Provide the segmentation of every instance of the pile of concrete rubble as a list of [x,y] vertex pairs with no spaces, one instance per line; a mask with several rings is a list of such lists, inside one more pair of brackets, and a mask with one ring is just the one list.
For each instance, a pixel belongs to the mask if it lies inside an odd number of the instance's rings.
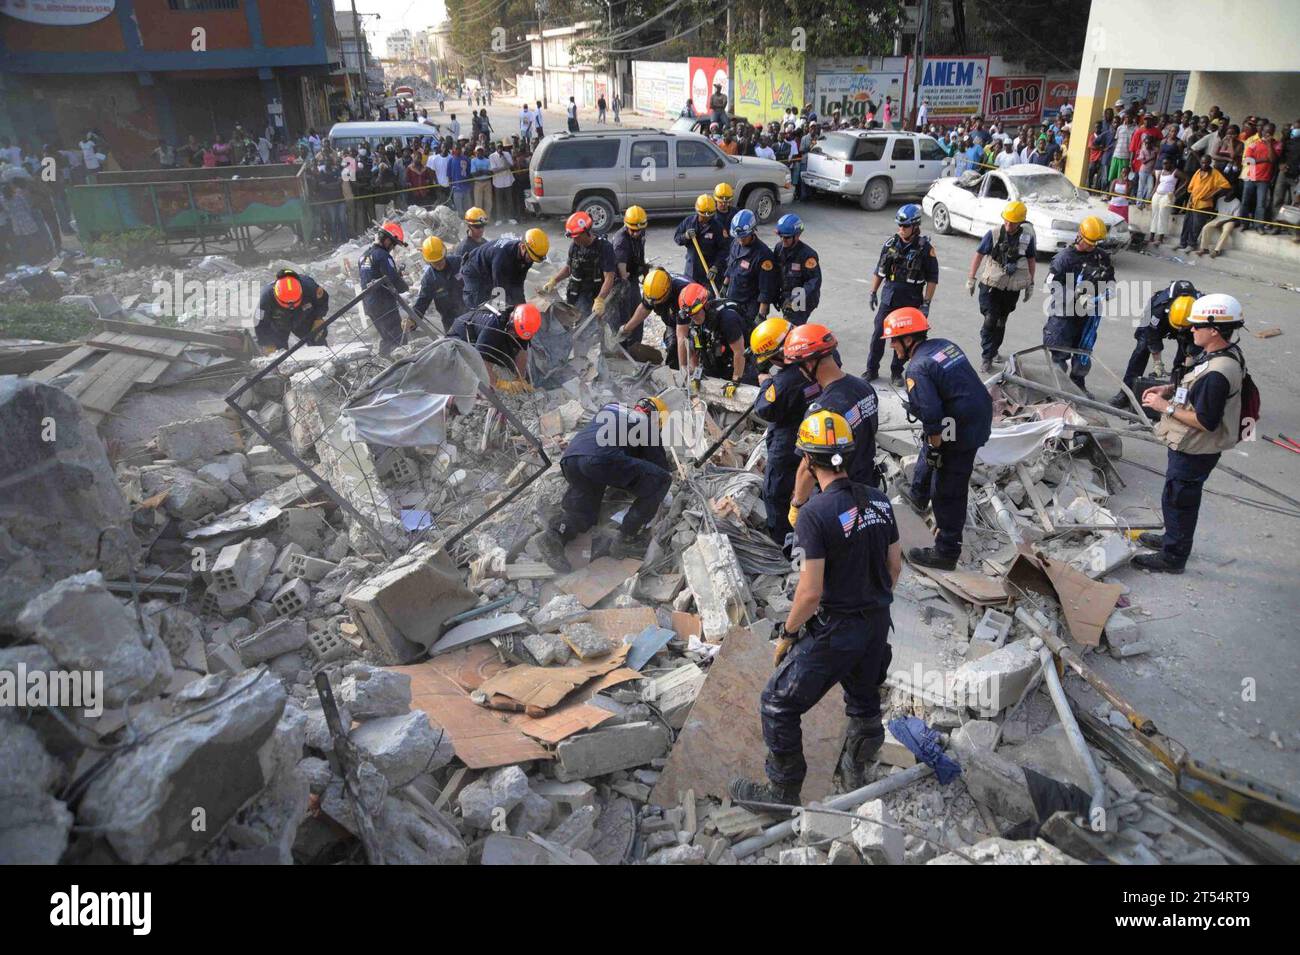
[[[961,571],[905,571],[896,596],[886,721],[920,718],[962,773],[940,786],[935,755],[890,735],[864,791],[833,795],[845,719],[834,692],[804,719],[810,771],[798,820],[732,805],[724,790],[730,775],[762,772],[757,696],[772,667],[766,639],[786,614],[798,574],[762,530],[763,434],[749,422],[723,435],[755,398],[752,387],[729,397],[711,380],[694,395],[668,369],[640,366],[551,309],[552,386],[521,396],[459,390],[432,421],[438,442],[385,447],[365,438],[348,410],[392,370],[355,310],[331,325],[331,345],[248,362],[238,396],[150,393],[146,398],[181,414],[132,445],[102,441],[75,400],[50,383],[0,378],[0,432],[8,479],[0,513],[0,678],[61,671],[103,675],[94,707],[50,699],[0,707],[0,860],[34,862],[368,862],[458,864],[918,864],[1225,861],[1233,851],[1184,821],[1174,800],[1138,786],[1117,761],[1077,745],[1078,725],[1128,727],[1125,716],[1072,676],[1065,707],[1053,703],[1043,644],[1141,659],[1141,610],[1103,576],[1130,556],[1135,516],[1107,510],[1117,440],[1087,408],[1006,382],[997,385],[999,436],[977,471]],[[589,558],[587,536],[569,546],[574,572],[559,576],[529,542],[564,490],[557,463],[565,443],[605,402],[661,393],[682,425],[670,438],[677,472],[645,559]],[[904,478],[916,456],[916,432],[899,395],[881,392],[880,461],[889,480]],[[302,269],[346,293],[360,241]],[[456,237],[443,209],[406,217],[413,246],[430,230]],[[411,368],[446,345],[418,337],[391,357]],[[931,529],[897,499],[903,542],[925,542]],[[611,522],[627,504],[615,492],[605,504]],[[1018,375],[1048,380],[1026,360]],[[56,439],[42,439],[41,423],[54,420]]]

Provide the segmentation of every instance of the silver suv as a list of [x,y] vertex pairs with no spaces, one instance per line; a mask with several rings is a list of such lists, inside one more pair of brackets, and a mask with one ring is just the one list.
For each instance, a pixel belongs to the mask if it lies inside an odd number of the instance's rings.
[[926,192],[933,181],[942,176],[947,155],[937,141],[926,134],[882,130],[831,131],[809,151],[808,164],[801,180],[813,190],[856,197],[862,208],[873,212],[882,209],[894,194],[920,195]]
[[580,210],[591,214],[596,232],[605,233],[615,227],[622,210],[633,204],[643,207],[649,216],[678,215],[691,211],[698,195],[712,191],[719,182],[729,182],[735,190],[737,206],[751,209],[762,224],[774,219],[778,206],[793,201],[792,177],[783,163],[759,158],[729,156],[703,135],[642,127],[606,131],[552,134],[542,140],[530,162],[531,190],[524,201],[530,213],[561,216]]

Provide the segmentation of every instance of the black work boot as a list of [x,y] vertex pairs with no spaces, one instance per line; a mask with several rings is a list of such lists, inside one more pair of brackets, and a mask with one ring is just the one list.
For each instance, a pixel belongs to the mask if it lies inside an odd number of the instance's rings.
[[553,569],[561,573],[567,573],[571,571],[572,567],[565,553],[565,544],[561,532],[554,528],[548,528],[534,537],[534,542],[545,563]]
[[768,782],[762,783],[751,780],[745,777],[737,777],[729,784],[729,792],[734,802],[744,804],[776,804],[793,806],[800,804],[801,784],[779,784]]
[[1095,397],[1087,388],[1085,384],[1086,378],[1070,376],[1070,379],[1084,396],[1091,399]]
[[1108,404],[1113,407],[1120,410],[1131,410],[1130,403],[1126,394],[1122,391],[1117,393],[1109,400]]
[[923,548],[910,548],[906,557],[911,563],[921,566],[950,571],[957,569],[957,556],[945,556],[932,547]]
[[869,764],[884,742],[884,731],[879,720],[868,720],[855,718],[850,720],[844,748],[839,763],[839,771],[844,791],[849,792],[866,786],[866,774]]
[[1163,550],[1164,542],[1164,537],[1163,533],[1151,531],[1144,531],[1138,536],[1137,541],[1140,546],[1154,550]]
[[993,370],[993,359],[987,357],[983,357],[981,363],[981,371],[984,373],[991,373]]
[[1155,553],[1138,555],[1132,558],[1131,565],[1155,573],[1161,573],[1182,574],[1185,569],[1185,562],[1176,562],[1172,560],[1163,553]]
[[650,540],[649,535],[645,533],[633,536],[629,536],[619,533],[613,542],[609,554],[616,559],[631,558],[641,559],[645,556]]

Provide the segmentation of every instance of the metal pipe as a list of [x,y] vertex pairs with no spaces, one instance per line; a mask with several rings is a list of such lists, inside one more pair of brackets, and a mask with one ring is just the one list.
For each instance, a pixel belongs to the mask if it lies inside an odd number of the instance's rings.
[[1106,786],[1075,718],[1057,672],[1052,652],[1043,644],[1039,649],[1039,656],[1043,665],[1042,670],[1053,701],[1072,748],[1087,772],[1092,789],[1089,822],[1094,828],[1099,820],[1104,822],[1106,807]]
[[1142,424],[1147,424],[1147,418],[1114,407],[1109,404],[1026,379],[1013,374],[1004,372],[1002,377],[1005,382],[1041,392],[1073,403]]
[[[931,767],[923,763],[918,764],[864,787],[826,800],[823,804],[826,808],[838,810],[851,810],[872,799],[878,798],[909,786],[933,773]],[[732,850],[737,859],[749,856],[794,834],[795,817],[765,829],[762,833],[736,844]]]

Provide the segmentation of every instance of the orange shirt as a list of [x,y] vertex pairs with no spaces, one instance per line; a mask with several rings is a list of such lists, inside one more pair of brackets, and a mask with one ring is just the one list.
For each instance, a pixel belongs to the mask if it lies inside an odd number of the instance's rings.
[[738,151],[738,144],[734,141],[730,143],[723,141],[717,144],[723,152],[729,155],[737,155]]
[[1191,177],[1188,187],[1191,208],[1198,211],[1213,209],[1213,197],[1217,192],[1229,188],[1229,184],[1225,177],[1217,170],[1212,168],[1207,172],[1199,170]]

